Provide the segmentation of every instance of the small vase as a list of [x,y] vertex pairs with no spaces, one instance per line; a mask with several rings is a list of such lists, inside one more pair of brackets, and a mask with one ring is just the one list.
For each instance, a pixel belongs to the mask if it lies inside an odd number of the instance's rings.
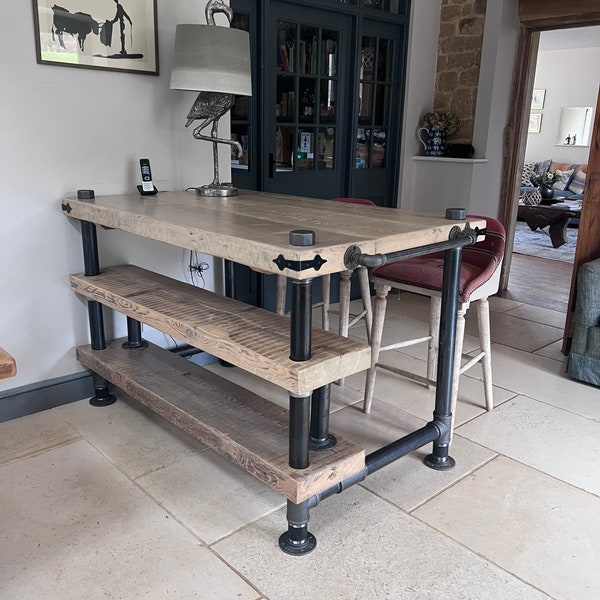
[[[418,129],[418,137],[424,148],[426,156],[443,157],[445,154],[445,132],[441,130],[422,128]],[[421,137],[422,132],[426,133],[426,138]]]
[[554,189],[551,187],[542,185],[539,189],[541,195],[543,199],[552,199],[554,195]]

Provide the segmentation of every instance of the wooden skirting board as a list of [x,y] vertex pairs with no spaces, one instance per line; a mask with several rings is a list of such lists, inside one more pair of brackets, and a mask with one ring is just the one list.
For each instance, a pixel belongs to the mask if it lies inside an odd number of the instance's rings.
[[77,353],[78,360],[187,433],[221,454],[294,503],[299,503],[359,472],[365,466],[365,450],[337,436],[337,444],[333,449],[310,452],[310,466],[306,469],[292,469],[288,464],[288,413],[285,409],[174,354],[150,344],[147,348],[130,350],[122,347],[123,339],[110,342],[105,350],[92,350],[90,346],[78,347]]
[[318,329],[312,331],[312,355],[308,361],[298,362],[290,360],[290,322],[288,318],[207,291],[131,265],[103,269],[100,275],[88,277],[81,274],[70,276],[71,286],[75,292],[197,347],[283,388],[293,395],[304,395],[319,387],[366,369],[370,364],[370,348],[366,343]]

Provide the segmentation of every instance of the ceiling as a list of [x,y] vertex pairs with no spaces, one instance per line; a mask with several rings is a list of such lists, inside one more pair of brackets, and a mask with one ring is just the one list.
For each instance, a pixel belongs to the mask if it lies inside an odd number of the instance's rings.
[[540,38],[539,51],[549,51],[580,48],[596,47],[600,46],[600,26],[585,27],[546,31],[541,32]]

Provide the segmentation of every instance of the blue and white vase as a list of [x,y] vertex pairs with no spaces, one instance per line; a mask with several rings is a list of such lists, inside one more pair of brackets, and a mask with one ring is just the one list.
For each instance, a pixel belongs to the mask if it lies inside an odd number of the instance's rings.
[[[443,130],[433,129],[428,129],[423,127],[418,130],[417,135],[424,148],[426,156],[443,157],[445,154],[445,133]],[[425,134],[425,139],[421,136],[423,131]]]

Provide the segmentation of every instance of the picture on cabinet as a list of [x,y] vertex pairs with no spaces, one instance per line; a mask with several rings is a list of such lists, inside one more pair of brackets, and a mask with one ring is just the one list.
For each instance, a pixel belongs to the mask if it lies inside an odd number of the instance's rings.
[[107,0],[100,2],[93,0],[60,0],[60,6],[53,0],[33,0],[33,6],[37,62],[43,64],[140,73],[158,75],[157,24],[156,0]]

